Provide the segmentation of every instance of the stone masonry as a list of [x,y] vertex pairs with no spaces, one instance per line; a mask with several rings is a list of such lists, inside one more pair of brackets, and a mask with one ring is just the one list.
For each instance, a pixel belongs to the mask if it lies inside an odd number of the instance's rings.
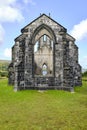
[[12,48],[12,61],[10,65],[9,66],[9,84],[13,84],[14,85],[14,89],[15,91],[23,89],[59,89],[64,90],[73,91],[75,85],[76,86],[80,86],[82,85],[81,72],[81,67],[78,62],[78,48],[75,43],[75,39],[67,33],[67,29],[65,28],[61,25],[48,16],[44,14],[42,14],[42,15],[33,21],[22,29],[21,30],[21,35],[19,36],[15,39],[15,43]]

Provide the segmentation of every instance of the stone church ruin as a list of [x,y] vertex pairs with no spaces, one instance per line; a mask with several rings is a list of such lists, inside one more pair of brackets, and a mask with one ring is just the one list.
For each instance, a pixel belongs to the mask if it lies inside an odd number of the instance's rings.
[[14,85],[14,89],[15,91],[23,89],[58,89],[72,91],[75,85],[76,86],[81,86],[82,82],[81,77],[81,67],[78,62],[78,48],[76,44],[75,43],[75,39],[67,33],[67,29],[58,23],[49,16],[42,14],[42,15],[33,21],[22,29],[21,30],[21,35],[20,35],[15,39],[15,43],[12,48],[12,61],[9,66],[9,84],[13,84]]

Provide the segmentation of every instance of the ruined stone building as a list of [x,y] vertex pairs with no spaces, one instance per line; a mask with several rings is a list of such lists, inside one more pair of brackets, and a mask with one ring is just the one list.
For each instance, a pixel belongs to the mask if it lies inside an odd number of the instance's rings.
[[14,84],[14,89],[15,91],[23,89],[62,89],[72,91],[74,87],[78,85],[79,87],[82,83],[81,78],[81,67],[78,62],[78,48],[76,44],[75,43],[75,39],[67,33],[67,29],[48,16],[44,14],[42,14],[42,15],[30,23],[22,29],[21,30],[21,35],[20,35],[15,39],[15,43],[12,48],[12,61],[10,65],[9,66],[9,84]]

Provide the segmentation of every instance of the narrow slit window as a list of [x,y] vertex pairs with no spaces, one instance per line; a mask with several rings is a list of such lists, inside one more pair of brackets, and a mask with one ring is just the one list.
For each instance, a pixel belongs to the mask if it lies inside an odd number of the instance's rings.
[[47,36],[45,34],[43,37],[43,41],[46,42],[47,40]]
[[34,52],[37,52],[39,47],[39,41],[37,41],[34,46]]

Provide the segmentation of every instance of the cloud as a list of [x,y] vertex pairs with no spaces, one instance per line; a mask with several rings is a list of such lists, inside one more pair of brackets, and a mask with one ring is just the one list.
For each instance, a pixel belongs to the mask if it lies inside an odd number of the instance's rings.
[[4,43],[3,42],[4,36],[4,31],[5,33],[4,29],[0,23],[0,44]]
[[9,5],[14,3],[18,0],[0,0],[0,6]]
[[4,56],[10,58],[11,58],[11,48],[6,48],[4,51]]
[[87,37],[87,19],[84,20],[79,23],[80,24],[74,25],[74,26],[72,30],[71,29],[70,33],[75,39],[76,37],[76,41],[77,39],[78,41],[83,39],[83,38]]
[[80,63],[82,67],[83,68],[87,68],[87,56],[84,56],[81,60],[80,58]]
[[0,22],[11,22],[18,21],[18,22],[22,20],[23,20],[23,18],[21,10],[16,7],[16,0],[7,0],[4,2],[1,0],[0,3]]
[[84,58],[84,63],[85,61],[87,66],[87,56],[84,56],[83,60]]
[[6,6],[0,8],[0,21],[3,22],[12,22],[16,21],[21,22],[19,21],[23,20],[23,17],[20,11],[21,10],[19,10],[15,8],[9,7],[11,6],[8,6],[4,7]]
[[18,0],[0,0],[0,43],[3,43],[3,36],[5,35],[3,35],[5,31],[4,27],[3,26],[2,27],[3,23],[8,22],[16,22],[14,21],[20,22],[24,20],[23,11],[25,11],[26,7],[26,5],[30,4],[34,5],[35,3],[34,4],[33,0],[20,0],[22,1]]
[[32,0],[24,0],[22,1],[26,4],[30,4],[29,3],[33,5],[37,4]]
[[20,9],[21,8],[17,8],[16,2],[19,0],[0,0],[0,44],[3,43],[4,39],[4,33],[5,31],[3,26],[2,26],[4,22],[15,22],[15,21],[19,22],[24,19],[24,18]]

